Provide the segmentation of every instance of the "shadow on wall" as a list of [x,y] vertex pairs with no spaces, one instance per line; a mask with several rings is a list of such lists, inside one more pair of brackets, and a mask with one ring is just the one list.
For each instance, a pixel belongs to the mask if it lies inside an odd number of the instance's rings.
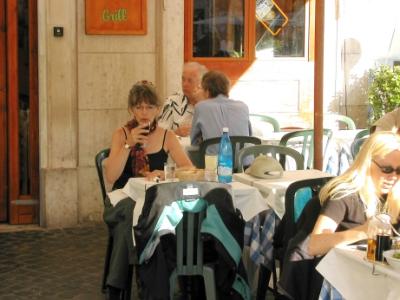
[[368,84],[369,72],[365,71],[361,77],[353,75],[349,77],[346,86],[347,88],[343,91],[336,94],[333,98],[328,107],[328,112],[336,112],[340,114],[350,116],[356,124],[356,128],[366,128],[368,125],[368,121],[370,117],[368,110],[369,105],[368,100]]
[[367,95],[368,83],[368,69],[360,76],[352,75],[352,71],[359,61],[361,57],[362,53],[360,42],[354,38],[348,38],[343,41],[341,52],[341,62],[343,78],[344,82],[340,92],[338,92],[333,100],[330,104],[328,110],[334,112],[351,117],[356,124],[357,128],[364,128],[367,126],[368,108],[368,99]]

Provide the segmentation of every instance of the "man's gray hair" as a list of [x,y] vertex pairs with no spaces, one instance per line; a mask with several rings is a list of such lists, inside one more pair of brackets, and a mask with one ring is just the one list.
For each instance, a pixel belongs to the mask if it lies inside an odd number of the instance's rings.
[[197,62],[188,62],[184,64],[183,68],[185,68],[196,69],[198,73],[199,78],[200,82],[204,74],[208,72],[208,71],[207,67],[202,64],[201,64]]

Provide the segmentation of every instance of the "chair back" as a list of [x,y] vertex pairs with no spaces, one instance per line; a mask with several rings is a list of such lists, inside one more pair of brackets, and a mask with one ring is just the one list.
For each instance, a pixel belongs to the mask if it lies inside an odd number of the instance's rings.
[[[170,299],[174,299],[174,294],[177,278],[181,276],[201,276],[204,278],[206,297],[211,300],[216,299],[217,292],[215,279],[214,268],[209,265],[204,263],[204,242],[201,232],[206,214],[208,200],[207,199],[212,193],[216,197],[221,197],[220,201],[226,205],[227,212],[234,213],[234,208],[231,195],[231,188],[229,185],[215,182],[190,182],[178,182],[164,183],[152,186],[147,189],[145,201],[138,224],[134,229],[139,258],[139,263],[146,261],[147,257],[142,259],[142,255],[146,253],[146,248],[149,244],[149,240],[153,239],[150,227],[160,223],[156,219],[161,218],[165,211],[163,207],[167,206],[172,207],[171,204],[179,199],[179,204],[177,204],[182,212],[182,218],[176,213],[168,216],[168,228],[162,228],[163,234],[175,226],[176,242],[176,266],[169,277],[170,293]],[[154,277],[160,279],[163,274],[161,273]],[[149,219],[156,220],[153,224]]]
[[257,122],[261,122],[270,124],[273,128],[274,133],[275,132],[279,132],[280,130],[280,126],[278,121],[274,118],[266,115],[256,114],[249,114],[249,117],[252,127],[254,133],[254,126]]
[[296,224],[298,219],[307,203],[315,196],[318,194],[323,185],[327,183],[332,177],[323,177],[319,178],[307,179],[294,182],[288,186],[285,195],[285,214],[282,220],[282,226],[278,226],[278,228],[274,238],[274,243],[277,243],[277,236],[281,236],[281,239],[279,243],[283,248],[280,254],[284,254],[286,246],[291,238],[296,234],[297,230]]
[[[289,132],[282,137],[280,141],[279,145],[293,148],[293,146],[301,146],[301,151],[299,151],[305,159],[305,169],[313,169],[314,151],[314,129],[308,129],[306,130],[301,130],[297,131]],[[323,129],[323,134],[325,138],[324,149],[324,157],[332,137],[332,130],[328,129]],[[296,145],[292,145],[291,142],[296,143]]]
[[106,198],[106,188],[104,180],[103,171],[103,161],[108,157],[110,153],[110,149],[108,148],[101,150],[95,157],[95,163],[100,185],[103,201],[104,202]]
[[360,131],[355,135],[354,140],[354,141],[361,138],[366,137],[368,137],[369,136],[371,132],[370,133],[370,129],[364,129]]
[[183,212],[183,217],[176,228],[177,248],[177,270],[178,274],[190,276],[195,275],[203,275],[203,244],[199,230],[204,219],[205,215],[205,209],[197,213],[187,212]]
[[[233,159],[233,168],[235,172],[237,169],[237,163],[236,156],[237,152],[243,148],[248,144],[259,145],[263,142],[259,138],[251,136],[229,136],[232,145]],[[205,140],[200,144],[199,149],[199,164],[198,168],[205,168],[205,158],[206,152],[208,147],[212,145],[219,145],[221,139],[220,137],[216,137]]]
[[352,142],[350,150],[351,150],[351,152],[353,159],[355,159],[364,142],[368,139],[368,136],[364,136],[364,137],[356,139]]
[[[280,263],[279,286],[289,295],[293,297],[296,293],[304,295],[305,299],[311,299],[310,295],[313,295],[314,289],[320,291],[319,281],[315,281],[316,277],[308,271],[315,272],[315,262],[306,257],[298,258],[295,262],[291,255],[299,255],[301,246],[300,244],[304,239],[312,230],[319,215],[321,206],[317,197],[315,197],[319,192],[322,186],[328,182],[332,177],[324,177],[322,178],[316,178],[297,181],[288,186],[285,196],[285,213],[281,222],[276,229],[273,239],[274,247],[274,256]],[[292,283],[298,280],[299,276],[306,279],[312,284],[302,285],[300,282]],[[303,214],[298,223],[297,217]],[[310,264],[312,265],[308,268],[303,264]],[[300,272],[298,277],[292,274]],[[307,203],[308,207],[303,211]],[[277,280],[275,275],[274,280]]]
[[249,164],[248,157],[253,155],[254,159],[259,155],[262,154],[268,155],[274,158],[279,161],[283,169],[287,169],[286,156],[290,157],[295,161],[296,165],[296,170],[304,169],[304,157],[300,153],[293,149],[288,147],[276,145],[255,145],[253,146],[245,147],[238,152],[237,160],[238,164],[238,172],[244,172],[244,163],[245,159],[247,164],[248,162]]
[[339,125],[343,124],[345,125],[347,130],[355,130],[356,128],[355,122],[349,117],[344,115],[336,114],[332,114],[330,115],[326,115],[326,119],[329,121],[333,121],[338,123],[340,129],[341,126]]

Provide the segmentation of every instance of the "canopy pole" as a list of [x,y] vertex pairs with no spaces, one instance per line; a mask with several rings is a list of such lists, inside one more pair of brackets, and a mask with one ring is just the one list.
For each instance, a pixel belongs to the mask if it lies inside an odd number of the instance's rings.
[[324,70],[324,4],[325,0],[315,1],[315,46],[314,79],[314,168],[320,170],[323,168],[323,88],[324,76],[323,78]]

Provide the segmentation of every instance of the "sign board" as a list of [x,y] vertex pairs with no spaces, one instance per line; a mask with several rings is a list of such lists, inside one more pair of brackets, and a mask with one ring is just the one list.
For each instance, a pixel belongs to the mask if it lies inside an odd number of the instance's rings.
[[146,0],[85,0],[85,26],[86,34],[113,35],[143,35],[147,33],[147,13]]

